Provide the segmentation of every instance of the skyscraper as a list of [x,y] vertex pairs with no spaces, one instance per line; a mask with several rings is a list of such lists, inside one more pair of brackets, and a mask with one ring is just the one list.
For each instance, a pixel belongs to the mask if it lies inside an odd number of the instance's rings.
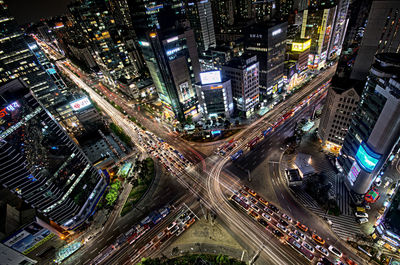
[[392,52],[396,53],[400,53],[400,36],[399,32],[400,22],[399,23],[400,15],[400,1],[394,0],[374,0],[372,3],[363,37],[362,39],[360,48],[358,52],[351,75],[351,78],[360,80],[364,80],[368,74],[369,69],[373,61],[375,53],[388,53]]
[[39,216],[52,224],[53,221],[56,226],[66,230],[74,229],[84,222],[93,212],[96,205],[107,185],[105,177],[92,166],[79,148],[68,136],[52,116],[20,80],[15,80],[0,87],[0,181],[2,187],[14,193],[37,211]]
[[336,13],[336,5],[331,5],[329,6],[324,6],[324,8],[311,8],[303,11],[303,17],[300,37],[303,39],[311,39],[310,58],[309,63],[311,68],[319,69],[323,67],[326,61],[327,57],[328,50],[331,39],[332,32],[334,25],[334,21]]
[[233,101],[236,109],[239,113],[239,115],[248,118],[254,113],[254,108],[259,102],[259,62],[257,61],[257,57],[258,56],[254,55],[245,54],[240,57],[236,57],[234,58],[226,64],[222,66],[223,76],[231,80],[232,93],[233,97]]
[[95,60],[109,84],[115,84],[115,81],[124,79],[129,80],[135,78],[138,72],[138,68],[135,64],[127,49],[122,29],[123,25],[117,24],[123,20],[116,20],[113,13],[109,2],[102,0],[85,0],[81,1],[76,1],[69,5],[69,11],[72,16],[74,24],[80,28],[80,32],[85,38],[86,44],[91,46]]
[[201,1],[197,0],[188,2],[185,7],[186,11],[187,17],[190,23],[190,26],[193,30],[195,34],[197,44],[199,48],[199,52],[206,51],[211,47],[216,47],[216,42],[214,28],[213,15],[210,0],[203,0]]
[[333,58],[340,55],[348,23],[348,19],[347,16],[349,4],[350,0],[339,0],[338,2],[335,19],[332,30],[332,35],[330,39],[330,42],[327,54],[328,58]]
[[[52,74],[55,70],[50,67],[46,62],[46,58],[37,46],[35,42],[30,39],[29,46],[25,39],[27,38],[19,28],[14,18],[8,14],[7,6],[0,0],[0,37],[2,41],[0,43],[0,49],[1,53],[0,58],[0,86],[16,78],[22,78],[31,88],[33,92],[46,107],[51,106],[63,100],[60,89],[52,81],[48,74]],[[40,63],[46,63],[46,71]]]
[[245,34],[245,50],[249,53],[257,56],[259,63],[259,71],[260,69],[259,77],[260,91],[264,94],[268,95],[271,97],[283,87],[283,76],[285,56],[286,44],[287,22],[271,22],[267,23],[258,23],[248,27]]
[[375,55],[375,61],[371,68],[357,109],[354,114],[338,160],[340,168],[344,174],[346,186],[357,194],[363,194],[367,192],[370,187],[373,180],[379,174],[382,167],[388,158],[393,148],[399,142],[400,128],[400,85],[399,81],[400,65],[400,54],[390,53],[384,53]]

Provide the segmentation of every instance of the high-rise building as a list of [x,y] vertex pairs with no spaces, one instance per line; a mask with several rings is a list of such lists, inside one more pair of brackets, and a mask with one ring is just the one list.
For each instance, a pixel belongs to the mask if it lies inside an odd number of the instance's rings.
[[199,79],[199,72],[200,68],[199,63],[196,44],[193,30],[179,25],[177,28],[171,28],[157,30],[149,32],[144,38],[139,37],[139,44],[141,47],[145,61],[157,90],[159,97],[165,108],[164,114],[181,120],[190,115],[194,118],[197,114],[197,99],[194,85]]
[[322,113],[318,130],[318,134],[322,142],[324,149],[336,154],[338,153],[342,145],[350,124],[352,116],[358,104],[363,88],[363,84],[355,80],[351,80],[347,78],[335,76],[332,80],[331,86],[330,86],[324,107]]
[[211,47],[216,47],[216,42],[214,28],[213,15],[210,0],[197,0],[193,1],[187,2],[185,7],[186,11],[187,17],[190,23],[190,27],[193,29],[196,39],[197,44],[199,48],[199,52],[206,51]]
[[363,194],[367,192],[370,187],[373,180],[379,173],[399,139],[400,131],[400,85],[399,81],[400,65],[400,54],[396,53],[383,53],[375,55],[375,61],[371,68],[357,109],[353,116],[348,132],[344,140],[343,146],[338,159],[340,168],[344,175],[347,187],[357,194]]
[[222,33],[226,32],[229,28],[231,26],[234,24],[234,13],[235,5],[234,0],[212,0],[212,6],[215,29],[216,33]]
[[201,78],[201,82],[196,83],[196,91],[198,96],[199,104],[199,110],[205,118],[217,117],[220,116],[229,119],[233,113],[234,109],[232,94],[231,81],[228,79],[223,79],[219,70],[215,71],[212,71],[200,73]]
[[235,57],[230,61],[226,64],[222,66],[223,76],[231,80],[233,100],[236,109],[239,113],[239,115],[247,118],[251,116],[254,112],[254,108],[259,102],[259,62],[257,61],[257,57],[258,56],[254,55],[245,54],[240,57]]
[[327,57],[328,50],[331,39],[332,32],[334,25],[334,21],[336,13],[336,6],[334,5],[332,6],[326,6],[323,8],[308,9],[303,11],[303,17],[300,38],[305,39],[311,39],[310,56],[309,63],[309,67],[313,69],[319,69],[324,67]]
[[330,42],[327,54],[328,58],[335,58],[335,57],[340,55],[348,23],[348,18],[347,16],[349,4],[350,0],[339,0],[337,6],[336,14],[335,19],[332,30],[332,35],[330,39]]
[[128,51],[124,36],[121,29],[122,25],[118,24],[121,20],[116,20],[113,13],[109,2],[102,0],[84,0],[74,2],[68,6],[69,11],[74,24],[80,29],[80,34],[83,35],[87,45],[91,46],[92,54],[101,70],[108,83],[114,85],[116,80],[120,79],[125,80],[130,80],[136,77],[138,72],[139,68],[132,59]]
[[93,212],[107,185],[105,177],[92,166],[79,148],[68,136],[54,118],[25,85],[19,80],[15,80],[0,87],[0,182],[2,187],[15,194],[36,210],[39,217],[45,220],[60,230],[71,230],[76,228],[84,222]]
[[358,55],[355,60],[353,69],[351,74],[351,78],[360,80],[364,80],[368,74],[369,69],[373,61],[375,53],[400,53],[400,34],[398,34],[400,25],[399,18],[400,20],[400,1],[394,0],[374,0],[372,4],[369,14],[366,27],[364,33]]
[[272,22],[268,23],[260,23],[247,27],[245,35],[245,49],[248,53],[256,55],[258,59],[260,72],[259,77],[260,91],[263,93],[272,97],[275,93],[283,87],[283,76],[285,56],[286,46],[286,42],[287,22]]
[[[0,45],[1,56],[0,57],[0,86],[16,78],[22,78],[31,88],[36,97],[47,107],[51,106],[63,100],[60,89],[52,81],[49,74],[53,74],[55,70],[51,68],[49,63],[34,41],[29,39],[29,46],[26,37],[19,28],[14,18],[8,14],[7,6],[0,0],[0,26],[1,30],[0,35],[1,40]],[[40,63],[46,64],[44,66]]]
[[275,1],[267,0],[262,0],[260,1],[253,1],[252,4],[252,17],[256,19],[254,20],[257,22],[264,22],[270,19],[275,9]]

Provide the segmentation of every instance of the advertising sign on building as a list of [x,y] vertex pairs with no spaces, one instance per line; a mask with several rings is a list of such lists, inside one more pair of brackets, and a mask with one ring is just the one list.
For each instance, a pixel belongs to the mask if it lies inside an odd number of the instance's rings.
[[221,76],[220,71],[210,71],[206,72],[200,73],[200,77],[202,85],[208,84],[217,83],[221,82]]
[[89,99],[87,98],[89,97],[86,97],[82,98],[78,100],[74,101],[70,103],[71,108],[76,111],[91,105],[91,103]]

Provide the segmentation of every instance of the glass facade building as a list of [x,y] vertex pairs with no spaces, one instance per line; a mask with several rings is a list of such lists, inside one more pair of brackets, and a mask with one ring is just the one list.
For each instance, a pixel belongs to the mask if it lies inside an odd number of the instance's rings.
[[17,195],[38,212],[39,216],[50,221],[67,230],[74,229],[85,221],[92,213],[107,184],[105,177],[92,166],[79,148],[68,136],[54,118],[19,79],[0,87],[0,182],[2,187]]
[[398,80],[398,75],[400,72],[400,58],[399,54],[387,54],[383,53],[375,56],[375,61],[371,68],[357,109],[354,113],[338,159],[340,168],[344,174],[347,186],[357,194],[362,194],[366,193],[392,151],[399,138],[400,132],[400,84]]

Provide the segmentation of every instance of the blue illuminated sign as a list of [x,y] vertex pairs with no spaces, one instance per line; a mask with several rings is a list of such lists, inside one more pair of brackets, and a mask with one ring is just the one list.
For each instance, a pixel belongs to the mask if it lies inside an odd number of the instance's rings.
[[218,135],[222,133],[221,132],[220,130],[213,130],[215,131],[211,131],[211,133],[214,137],[214,135]]
[[369,148],[364,142],[362,142],[358,149],[357,153],[356,154],[356,160],[360,166],[361,167],[366,171],[369,173],[373,171],[378,163],[380,158],[381,158],[381,155],[376,153]]

